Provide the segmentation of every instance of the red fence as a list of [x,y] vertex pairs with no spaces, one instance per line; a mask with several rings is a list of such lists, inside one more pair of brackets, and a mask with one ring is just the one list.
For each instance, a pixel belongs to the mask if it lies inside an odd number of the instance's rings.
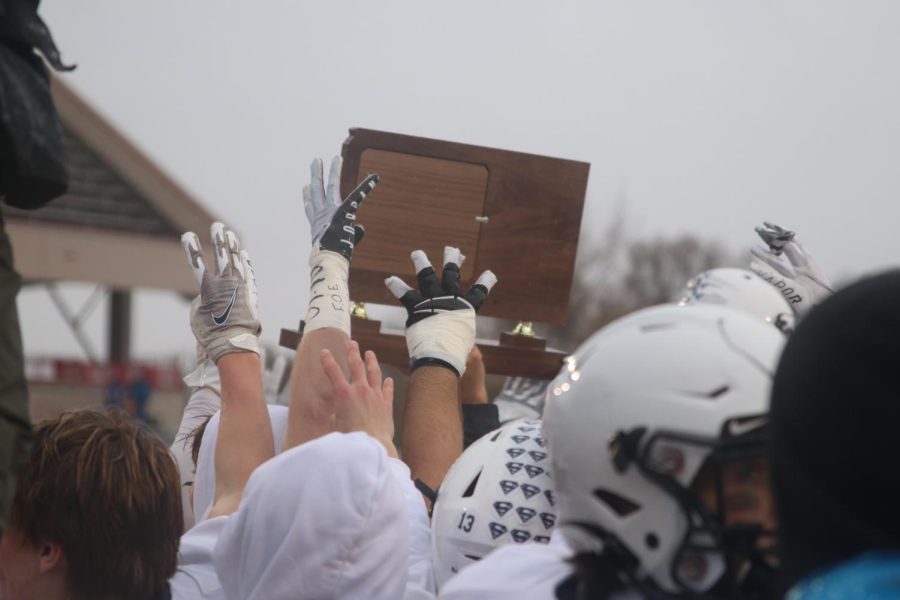
[[28,357],[26,361],[26,375],[29,382],[98,387],[102,388],[108,385],[113,377],[117,377],[123,382],[128,382],[139,372],[152,389],[157,390],[176,391],[182,388],[182,374],[177,362],[152,362],[110,363],[93,364],[80,361],[42,357]]

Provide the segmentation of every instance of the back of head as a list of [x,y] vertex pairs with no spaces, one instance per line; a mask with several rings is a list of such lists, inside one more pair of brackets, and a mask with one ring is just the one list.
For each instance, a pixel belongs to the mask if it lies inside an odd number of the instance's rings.
[[176,567],[178,545],[183,525],[177,468],[167,449],[159,439],[121,413],[79,410],[64,413],[58,418],[40,423],[35,429],[33,450],[20,479],[11,514],[11,526],[32,544],[59,543],[66,560],[66,577],[72,597],[99,599],[112,598],[151,599],[163,593]]
[[894,271],[863,280],[833,295],[807,315],[787,344],[777,370],[772,395],[772,444],[773,484],[781,522],[781,561],[787,586],[812,573],[870,550],[900,550],[900,480],[897,476],[897,458],[900,454],[900,438],[897,434],[897,424],[900,420],[900,369],[896,368],[900,349],[900,272]]
[[466,449],[449,469],[439,489],[432,516],[435,576],[439,588],[457,572],[485,556],[493,550],[506,544],[531,542],[548,543],[556,520],[555,498],[549,459],[541,431],[541,420],[517,420],[485,435]]
[[[714,586],[742,584],[747,578],[732,570],[737,562],[723,540],[743,533],[726,530],[723,511],[715,517],[692,488],[700,473],[744,456],[764,456],[764,436],[771,375],[785,336],[757,318],[729,308],[703,305],[689,310],[671,305],[645,309],[613,323],[591,337],[569,358],[550,388],[543,420],[557,491],[558,525],[577,553],[601,555],[611,571],[630,574],[624,585],[650,582],[666,591],[691,594],[710,591]],[[760,535],[765,528],[750,523],[747,534]]]

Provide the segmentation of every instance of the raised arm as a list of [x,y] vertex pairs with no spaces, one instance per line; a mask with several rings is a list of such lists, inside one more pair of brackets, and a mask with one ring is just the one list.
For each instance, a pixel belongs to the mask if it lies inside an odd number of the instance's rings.
[[834,292],[829,279],[810,254],[796,238],[795,232],[766,221],[762,226],[757,226],[755,230],[765,244],[752,247],[750,268],[760,277],[771,284],[783,295],[794,311],[798,319],[802,317],[815,305],[823,301]]
[[417,274],[418,292],[397,277],[389,277],[385,285],[407,310],[406,337],[411,363],[411,374],[405,407],[402,446],[402,457],[409,466],[413,477],[419,479],[433,490],[439,486],[446,472],[462,451],[463,437],[458,395],[460,376],[465,372],[467,359],[475,341],[476,312],[497,280],[492,272],[485,271],[465,296],[459,288],[459,267],[465,258],[457,248],[445,247],[443,272],[440,280],[424,252],[416,250],[411,255]]
[[321,350],[329,350],[343,373],[347,374],[346,350],[350,335],[350,306],[348,285],[349,267],[353,249],[365,233],[363,227],[355,223],[357,207],[378,182],[378,175],[369,175],[342,202],[340,195],[341,157],[335,157],[331,164],[327,189],[324,185],[321,159],[316,159],[311,166],[311,184],[303,189],[305,211],[310,222],[313,245],[309,259],[310,275],[310,291],[303,335],[297,351],[291,377],[289,421],[282,448],[287,449],[334,431],[334,410],[331,402],[329,381],[320,364]]
[[254,469],[274,455],[274,442],[262,386],[258,339],[261,328],[257,313],[257,292],[253,270],[246,251],[241,251],[235,235],[220,223],[214,223],[210,229],[215,257],[215,273],[206,269],[198,236],[190,231],[181,237],[189,262],[200,285],[200,294],[191,305],[191,327],[199,345],[217,367],[221,385],[221,411],[218,441],[215,452],[216,487],[211,517],[230,514],[237,509],[246,483]]

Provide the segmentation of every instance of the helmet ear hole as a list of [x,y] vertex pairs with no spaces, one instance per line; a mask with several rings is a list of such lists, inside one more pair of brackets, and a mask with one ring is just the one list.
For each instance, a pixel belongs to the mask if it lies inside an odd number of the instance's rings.
[[479,469],[478,473],[475,476],[469,484],[462,495],[462,497],[466,498],[471,497],[474,495],[479,479],[483,469]]
[[625,517],[641,509],[640,505],[608,489],[602,488],[597,488],[592,492],[596,498],[605,504],[620,517]]

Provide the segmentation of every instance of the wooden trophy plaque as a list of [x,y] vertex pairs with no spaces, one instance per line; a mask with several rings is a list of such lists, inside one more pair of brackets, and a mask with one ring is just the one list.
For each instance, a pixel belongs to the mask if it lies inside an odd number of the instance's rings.
[[[479,315],[563,325],[566,320],[582,214],[590,164],[581,162],[364,129],[352,129],[343,146],[342,196],[348,194],[367,173],[379,173],[381,181],[359,208],[358,222],[366,226],[365,240],[354,250],[349,283],[351,301],[399,305],[384,285],[384,278],[396,274],[415,287],[415,274],[409,255],[413,249],[423,249],[439,271],[445,244],[458,246],[467,259],[461,267],[461,287],[466,290],[483,270],[492,269],[499,281],[480,310]],[[478,341],[488,373],[550,379],[558,372],[563,353],[546,349],[541,338],[503,334],[499,345]],[[353,337],[363,349],[373,349],[381,361],[406,369],[408,361],[404,336],[380,332],[380,322],[353,318]],[[296,349],[299,332],[282,330],[281,345]]]

